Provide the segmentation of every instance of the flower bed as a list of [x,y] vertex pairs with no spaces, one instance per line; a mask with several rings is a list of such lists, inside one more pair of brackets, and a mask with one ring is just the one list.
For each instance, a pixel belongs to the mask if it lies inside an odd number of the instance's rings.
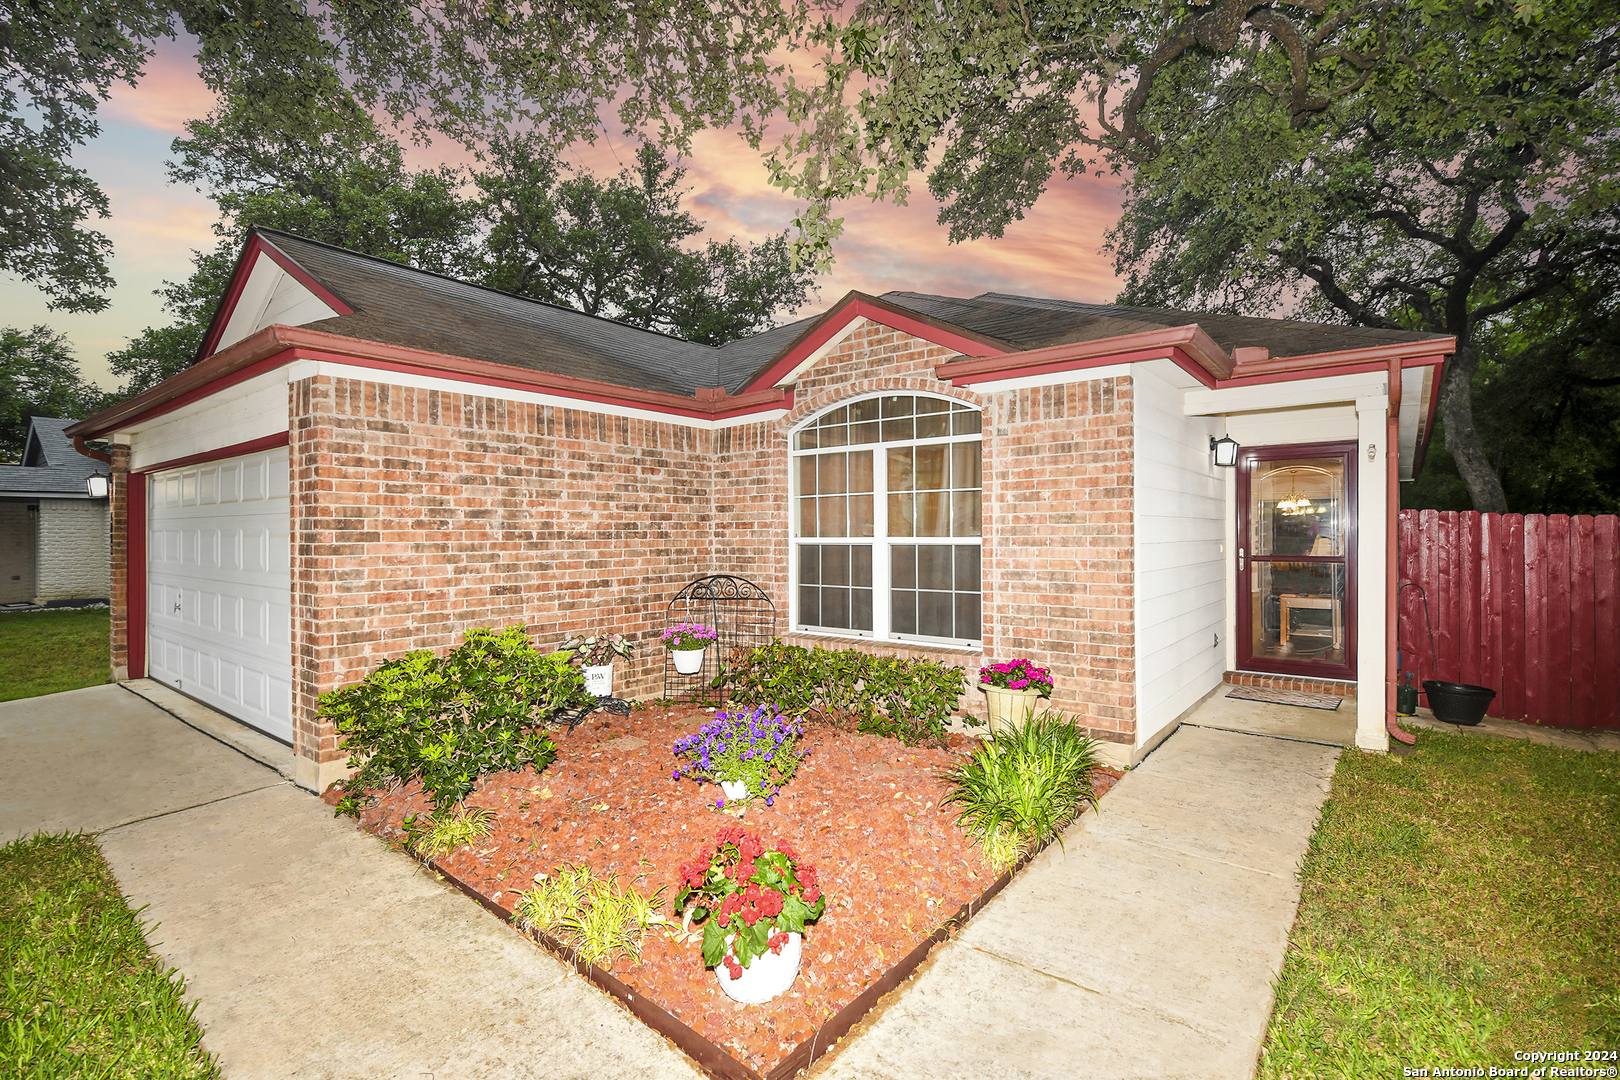
[[[948,788],[937,774],[961,761],[976,741],[954,736],[949,750],[907,747],[894,740],[811,725],[802,740],[811,752],[769,808],[755,802],[739,822],[766,842],[783,841],[818,868],[827,908],[805,931],[803,969],[790,993],[760,1006],[729,1002],[702,961],[696,934],[682,940],[656,931],[646,936],[640,965],[613,964],[611,975],[756,1072],[767,1072],[896,964],[961,907],[976,900],[998,876],[940,803]],[[436,860],[458,882],[509,913],[535,877],[566,863],[584,863],[599,873],[615,873],[648,896],[663,886],[678,892],[684,863],[709,857],[720,829],[740,823],[715,805],[716,786],[672,777],[672,746],[714,716],[692,706],[638,710],[627,719],[599,713],[572,734],[558,732],[558,759],[543,772],[502,773],[485,779],[466,802],[497,811],[493,834]],[[427,811],[427,801],[415,784],[382,796],[364,811],[361,826],[387,839],[403,839],[405,815]]]

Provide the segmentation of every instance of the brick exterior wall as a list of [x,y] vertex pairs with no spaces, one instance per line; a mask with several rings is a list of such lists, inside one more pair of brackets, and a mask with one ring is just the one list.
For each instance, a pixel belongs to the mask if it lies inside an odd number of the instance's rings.
[[773,593],[784,628],[788,625],[789,480],[788,432],[806,419],[841,402],[877,393],[922,392],[973,404],[984,410],[983,649],[977,650],[849,639],[823,634],[784,634],[793,643],[943,660],[967,668],[969,689],[962,705],[982,717],[984,699],[975,688],[981,663],[1026,656],[1051,669],[1057,683],[1051,704],[1078,718],[1096,738],[1129,744],[1135,733],[1133,544],[1131,496],[1133,481],[1131,393],[1129,377],[983,395],[955,388],[935,377],[934,368],[959,354],[864,319],[839,345],[798,378],[794,409],[782,422],[719,432],[715,473],[715,555],[717,568],[747,576]]
[[1231,685],[1296,691],[1352,698],[1357,697],[1357,684],[1353,681],[1324,680],[1278,674],[1226,671],[1222,679],[1225,683]]
[[[779,632],[789,641],[946,660],[966,667],[970,687],[963,706],[983,715],[976,673],[985,660],[1026,656],[1054,670],[1054,703],[1104,740],[1129,745],[1134,735],[1132,393],[1129,377],[980,395],[937,380],[933,369],[957,353],[865,320],[798,380],[790,415],[710,430],[577,409],[316,375],[288,388],[294,741],[305,786],[322,786],[342,773],[335,733],[316,722],[317,698],[411,649],[449,650],[471,626],[525,625],[540,646],[556,644],[571,632],[609,627],[638,641],[635,658],[616,665],[616,693],[656,698],[663,690],[664,655],[656,641],[670,599],[695,576],[723,572],[747,577],[768,591],[778,607]],[[826,407],[873,393],[929,393],[977,406],[984,412],[983,648],[884,643],[789,632],[789,431]],[[116,449],[114,474],[113,664],[128,663],[124,558],[126,449]]]
[[106,599],[109,591],[108,505],[101,500],[43,499],[39,503],[37,562],[35,585],[36,603],[72,599]]
[[663,656],[655,641],[669,597],[712,566],[710,481],[714,434],[690,427],[496,399],[320,376],[291,385],[290,476],[292,539],[295,746],[299,755],[325,765],[342,759],[334,734],[314,721],[318,695],[359,678],[383,660],[420,647],[443,652],[460,643],[468,627],[525,625],[541,646],[556,644],[572,632],[608,627],[639,642],[636,655],[615,665],[615,693],[656,697],[662,690]]

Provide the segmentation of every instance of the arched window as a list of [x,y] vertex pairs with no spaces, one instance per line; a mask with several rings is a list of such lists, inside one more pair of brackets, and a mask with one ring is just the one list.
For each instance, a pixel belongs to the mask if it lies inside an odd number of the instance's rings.
[[981,641],[981,414],[979,409],[946,399],[908,394],[868,397],[826,411],[798,428],[792,438],[793,514],[793,623],[796,628],[892,639],[916,639],[971,644]]

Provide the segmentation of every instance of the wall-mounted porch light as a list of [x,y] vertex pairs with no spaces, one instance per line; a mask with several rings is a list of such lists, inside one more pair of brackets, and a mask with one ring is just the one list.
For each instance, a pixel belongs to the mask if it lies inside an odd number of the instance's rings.
[[1231,467],[1235,465],[1239,444],[1228,436],[1224,436],[1217,440],[1212,435],[1209,440],[1210,449],[1213,453],[1215,465],[1222,467]]
[[107,498],[109,493],[109,477],[102,475],[92,475],[87,477],[86,484],[88,496],[93,499]]

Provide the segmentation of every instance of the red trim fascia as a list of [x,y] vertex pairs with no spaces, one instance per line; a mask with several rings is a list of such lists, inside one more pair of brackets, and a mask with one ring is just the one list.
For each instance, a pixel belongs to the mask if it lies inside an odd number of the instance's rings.
[[810,355],[833,339],[857,318],[865,317],[891,328],[967,355],[978,356],[1005,355],[1003,344],[991,338],[930,320],[863,293],[852,291],[775,358],[749,378],[744,387],[773,386],[789,374]]
[[68,427],[67,434],[91,438],[170,411],[296,359],[317,359],[354,366],[447,377],[460,382],[536,392],[549,392],[604,404],[647,409],[699,419],[728,417],[783,407],[789,396],[783,389],[771,388],[734,395],[709,390],[696,398],[628,387],[363,340],[306,328],[275,325],[253,334],[144,393]]
[[[783,407],[788,394],[782,389],[772,388],[732,396],[721,393],[711,397],[690,398],[664,392],[639,390],[575,377],[514,368],[510,366],[321,334],[338,343],[338,348],[295,348],[296,357],[371,369],[450,378],[474,388],[480,385],[538,393],[555,393],[585,401],[651,410],[698,419],[709,419]],[[295,328],[279,328],[304,334],[320,334]]]
[[196,464],[242,456],[290,445],[290,432],[283,431],[272,435],[183,457],[172,459],[144,467],[139,471],[143,474],[157,473]]
[[973,357],[936,366],[936,375],[959,386],[991,381],[1147,359],[1170,358],[1212,387],[1231,373],[1231,359],[1196,323],[1187,325],[1103,339],[1074,342],[1016,353]]
[[353,314],[355,310],[336,294],[318,281],[288,255],[275,246],[273,242],[255,234],[255,238],[261,242],[261,250],[276,262],[279,266],[340,316]]
[[[1002,369],[991,375],[958,375],[951,377],[952,386],[968,388],[980,383],[1069,371],[1081,371],[1110,366],[1157,359],[1168,359],[1209,388],[1219,386],[1218,380],[1194,359],[1177,346],[1167,349],[1159,348],[1109,354],[1092,358],[1059,361]],[[936,373],[942,378],[947,377],[943,369],[959,362],[936,367]]]
[[1348,368],[1352,365],[1371,363],[1373,367],[1355,368],[1355,370],[1384,370],[1391,359],[1399,359],[1402,367],[1432,363],[1435,356],[1453,353],[1456,347],[1456,337],[1438,337],[1351,349],[1247,361],[1237,364],[1231,375],[1232,379],[1246,379],[1250,377],[1327,369]]
[[256,232],[250,237],[233,273],[227,292],[210,325],[199,353],[199,360],[215,355],[219,339],[227,326],[260,254],[265,254],[340,315],[352,314],[355,310],[317,281],[287,255]]
[[[1269,384],[1281,382],[1295,382],[1313,378],[1387,371],[1391,361],[1386,360],[1361,360],[1345,363],[1234,377],[1220,382],[1219,388]],[[1444,354],[1429,353],[1400,358],[1400,368],[1438,365],[1444,362]],[[1317,354],[1323,358],[1341,354]]]
[[100,437],[130,423],[166,412],[287,362],[291,357],[282,355],[289,347],[281,326],[271,326],[198,363],[145,392],[92,415],[64,430],[69,436]]
[[144,472],[129,471],[126,475],[126,630],[128,677],[132,679],[144,678],[147,674],[147,548],[147,484]]

